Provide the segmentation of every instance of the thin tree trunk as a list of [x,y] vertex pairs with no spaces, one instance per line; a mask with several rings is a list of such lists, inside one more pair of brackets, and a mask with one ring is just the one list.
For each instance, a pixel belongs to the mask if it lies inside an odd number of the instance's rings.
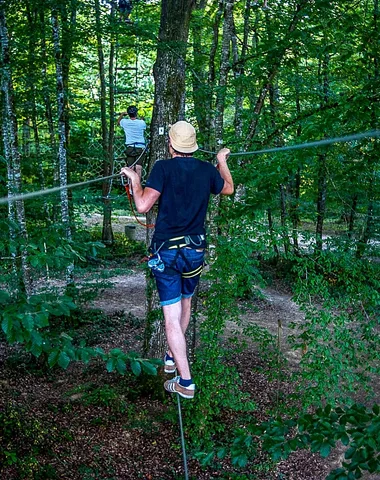
[[[42,159],[38,126],[38,121],[36,101],[36,77],[34,68],[35,62],[35,45],[34,38],[35,32],[38,26],[35,20],[36,15],[33,16],[28,4],[26,5],[29,31],[29,42],[28,46],[29,72],[27,76],[27,82],[29,93],[28,109],[31,113],[31,119],[37,165],[39,182],[41,189],[45,189],[46,184],[45,181],[45,177],[42,163]],[[49,211],[46,198],[44,195],[43,200],[45,218],[49,220]]]
[[268,223],[268,227],[270,235],[271,239],[272,237],[272,242],[273,248],[276,258],[280,257],[279,256],[279,251],[277,245],[277,240],[275,236],[274,229],[273,219],[272,216],[272,212],[271,208],[268,208],[267,211]]
[[283,184],[280,184],[280,214],[282,231],[283,243],[286,256],[289,252],[289,239],[288,235],[286,222],[287,218],[287,212],[286,189]]
[[235,96],[235,108],[234,123],[236,135],[238,139],[242,139],[243,129],[243,123],[242,119],[244,95],[243,81],[245,74],[244,65],[245,57],[247,53],[248,45],[248,38],[250,27],[251,0],[246,0],[244,16],[243,39],[241,49],[240,59],[239,60],[238,43],[237,36],[235,30],[232,39],[233,67],[232,67],[234,75],[236,87]]
[[327,188],[327,176],[326,159],[327,155],[324,153],[318,155],[317,159],[318,163],[318,171],[317,176],[318,180],[317,207],[316,235],[316,249],[320,251],[322,250],[323,240],[322,242],[323,230],[323,226],[325,215],[326,208]]
[[225,0],[224,7],[224,19],[222,43],[221,59],[219,71],[219,78],[215,109],[216,113],[215,120],[215,133],[216,143],[219,147],[223,145],[223,128],[224,118],[225,102],[227,86],[228,73],[230,69],[230,63],[231,41],[234,32],[233,13],[234,0]]
[[66,145],[69,145],[70,126],[69,117],[70,112],[68,103],[69,81],[69,74],[76,32],[77,8],[78,3],[77,0],[69,0],[69,4],[70,10],[67,12],[65,3],[61,11],[62,25],[62,29],[61,40],[62,44],[61,55],[62,81],[64,94],[63,98],[64,102],[64,110],[65,114],[64,117],[65,125]]
[[[368,195],[369,199],[367,209],[365,225],[363,233],[358,243],[356,253],[357,258],[361,258],[364,254],[369,241],[373,236],[375,229],[374,206],[375,199],[374,186],[376,184],[378,173],[375,168],[374,165],[376,153],[378,149],[374,148],[374,152],[370,156],[368,162],[368,167],[370,172],[369,189]],[[376,94],[376,90],[380,78],[379,63],[379,53],[378,48],[373,47],[371,54],[372,54],[371,61],[373,61],[373,87],[375,91],[372,93]],[[373,38],[379,38],[378,26],[379,16],[379,0],[374,0],[374,8],[373,12],[374,20]],[[379,122],[374,105],[372,103],[371,108],[371,117],[372,125],[374,129],[378,128]],[[375,144],[378,148],[379,143],[379,139],[375,139]]]
[[[0,29],[2,78],[1,87],[4,97],[4,124],[3,129],[8,178],[8,190],[11,196],[15,194],[20,194],[22,190],[21,161],[18,145],[17,120],[14,105],[12,76],[10,64],[10,57],[8,33],[7,29],[5,13],[5,0],[0,0]],[[24,204],[23,200],[17,200],[13,208],[13,202],[10,203],[8,212],[13,220],[16,212],[18,228],[18,235],[21,241],[18,247],[21,259],[22,285],[28,298],[32,293],[32,279],[29,264],[27,258],[28,254],[26,249],[28,242],[28,235],[27,231]],[[11,239],[17,240],[11,226],[10,235]]]
[[[107,124],[107,104],[106,100],[107,96],[105,71],[104,64],[104,56],[101,32],[100,9],[99,0],[95,0],[96,33],[100,84],[100,98],[101,120],[102,143],[103,151],[103,176],[106,177],[112,174],[113,164],[113,158],[110,157],[109,144],[109,136]],[[112,208],[111,201],[109,197],[112,184],[112,180],[104,180],[102,186],[103,212],[103,220],[102,241],[107,245],[112,245],[114,240],[112,226]],[[111,18],[113,17],[114,4],[111,5]],[[113,69],[113,62],[109,61]],[[110,52],[113,52],[112,47]]]
[[[325,217],[327,194],[327,153],[319,153],[317,156],[318,167],[317,168],[317,210],[316,233],[316,250],[322,251],[323,242],[322,240],[323,232],[323,225]],[[327,104],[329,95],[329,81],[328,76],[329,58],[327,53],[320,64],[319,75],[323,92],[323,104]]]
[[354,224],[356,215],[358,199],[358,195],[356,193],[352,198],[352,200],[349,217],[348,222],[348,230],[347,235],[348,233],[348,238],[352,239],[354,230]]
[[[300,222],[299,213],[300,192],[301,182],[301,167],[298,166],[294,177],[290,183],[291,193],[292,197],[289,212],[292,224],[293,251],[298,254],[299,249],[298,234],[298,230]],[[301,107],[299,89],[299,85],[297,81],[295,95],[296,93],[296,107],[297,115],[300,115],[301,111]],[[298,124],[296,132],[296,136],[299,137],[301,136],[302,130],[301,124]]]
[[292,227],[293,249],[296,254],[299,250],[298,235],[298,231],[300,222],[299,213],[300,192],[301,182],[301,171],[300,167],[298,167],[293,180],[292,185],[292,197],[290,211],[290,215],[292,223]]
[[45,18],[43,10],[41,8],[40,15],[41,43],[42,67],[42,90],[45,107],[45,113],[47,122],[51,145],[54,152],[54,157],[55,161],[54,168],[54,172],[57,173],[54,177],[54,184],[58,184],[58,169],[56,152],[57,148],[56,143],[55,132],[53,119],[52,108],[48,78],[47,68],[48,62],[47,60],[46,45]]
[[[66,104],[62,70],[60,40],[60,35],[57,12],[53,9],[51,19],[52,21],[53,37],[56,71],[57,104],[58,108],[58,124],[59,144],[58,153],[59,175],[59,182],[61,188],[67,186],[67,161],[66,138],[66,131],[65,106]],[[69,206],[68,190],[64,188],[60,190],[61,206],[61,220],[65,230],[65,235],[68,240],[72,239],[70,223]],[[66,273],[66,285],[73,284],[73,275],[74,265],[70,264],[67,268]]]

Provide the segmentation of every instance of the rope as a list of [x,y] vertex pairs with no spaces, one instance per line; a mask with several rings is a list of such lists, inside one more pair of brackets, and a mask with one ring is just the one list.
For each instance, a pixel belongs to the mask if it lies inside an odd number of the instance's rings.
[[54,187],[47,189],[37,191],[23,194],[13,195],[14,196],[0,198],[0,205],[16,201],[29,199],[58,192],[64,190],[70,189],[98,182],[109,179],[115,178],[120,176],[120,174],[114,174],[112,175],[82,182],[67,185],[58,187]]
[[182,416],[181,410],[180,395],[177,394],[178,412],[180,429],[181,441],[182,450],[184,467],[185,480],[188,480],[188,475],[187,460],[184,435],[183,429]]
[[133,205],[132,199],[132,195],[130,189],[129,183],[128,183],[124,185],[129,201],[131,209],[136,221],[142,226],[146,228],[154,228],[155,226],[155,224],[145,224],[139,220],[135,212]]
[[[380,129],[366,132],[328,139],[282,147],[278,147],[250,152],[245,152],[231,153],[230,156],[247,155],[253,155],[269,153],[276,153],[282,151],[309,148],[337,143],[348,142],[365,138],[375,138],[380,137]],[[67,185],[66,186],[56,187],[29,193],[0,198],[0,205],[15,201],[24,200],[61,191],[61,190],[70,189],[89,184],[117,177],[120,174],[114,174],[109,176],[108,176],[86,181]],[[217,153],[200,149],[203,152],[215,155]]]
[[[307,142],[300,144],[293,145],[281,147],[277,147],[255,151],[231,153],[230,156],[254,155],[261,154],[272,153],[276,153],[284,151],[309,148],[322,146],[331,144],[336,143],[348,142],[365,138],[375,138],[380,137],[380,129],[371,131],[355,134],[327,139],[311,142]],[[202,152],[210,154],[216,155],[217,152],[210,151],[202,149],[198,149]]]

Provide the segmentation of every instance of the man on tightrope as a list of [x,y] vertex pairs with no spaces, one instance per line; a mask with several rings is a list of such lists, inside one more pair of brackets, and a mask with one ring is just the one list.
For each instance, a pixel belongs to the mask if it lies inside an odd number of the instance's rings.
[[185,398],[194,398],[195,386],[191,376],[186,347],[185,333],[190,320],[191,310],[191,300],[197,286],[203,266],[206,243],[205,232],[205,220],[210,194],[231,195],[234,191],[233,179],[226,162],[231,150],[224,148],[217,153],[218,169],[211,164],[194,158],[193,154],[198,148],[195,129],[192,125],[184,121],[179,121],[169,129],[169,151],[171,159],[156,162],[144,188],[142,188],[138,173],[129,168],[123,167],[120,173],[130,179],[135,203],[139,213],[147,213],[158,199],[158,214],[154,234],[150,248],[152,255],[148,263],[154,275],[165,320],[165,329],[169,348],[164,359],[166,373],[174,373],[178,370],[179,375],[164,383],[164,387],[168,392],[177,393]]
[[[144,134],[146,127],[145,120],[137,118],[138,110],[136,106],[132,105],[127,108],[127,111],[121,113],[117,121],[118,125],[123,128],[125,134],[126,154],[126,162],[127,166],[137,165],[141,166],[144,161],[146,144]],[[128,114],[129,118],[123,118]]]

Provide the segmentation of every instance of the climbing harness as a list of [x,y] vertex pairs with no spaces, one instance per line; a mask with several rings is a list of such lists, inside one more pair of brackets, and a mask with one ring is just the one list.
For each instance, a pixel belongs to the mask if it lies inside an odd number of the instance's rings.
[[162,242],[157,247],[157,242],[153,243],[152,250],[154,253],[158,253],[162,249],[166,249],[170,250],[175,249],[180,249],[184,247],[204,249],[206,246],[206,242],[205,235],[187,235],[178,237],[174,237],[169,239]]
[[131,145],[127,145],[127,147],[132,147],[133,149],[129,154],[129,156],[134,156],[138,157],[136,159],[128,168],[133,168],[139,161],[148,149],[149,142],[147,141],[141,153],[137,155],[133,155],[134,152],[137,153],[137,148],[140,148],[135,144]]
[[[206,244],[205,235],[188,235],[186,236],[175,237],[161,243],[158,247],[156,242],[153,243],[150,248],[150,256],[148,261],[148,265],[151,270],[161,272],[165,271],[166,274],[173,275],[181,274],[182,278],[189,279],[198,276],[202,273],[204,266],[204,262],[193,270],[190,263],[183,252],[183,248],[193,248],[201,250],[205,250]],[[170,264],[165,264],[159,253],[161,249],[169,250],[176,249],[176,253]],[[189,270],[188,272],[179,272],[175,267],[177,260],[180,255]]]

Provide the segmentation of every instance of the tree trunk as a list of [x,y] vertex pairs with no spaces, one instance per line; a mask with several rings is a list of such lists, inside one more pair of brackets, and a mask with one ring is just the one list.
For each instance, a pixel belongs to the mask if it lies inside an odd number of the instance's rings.
[[223,128],[224,118],[225,102],[227,86],[228,73],[230,69],[230,60],[231,40],[234,32],[233,15],[233,10],[234,0],[225,0],[224,9],[224,19],[222,43],[221,58],[219,73],[220,71],[219,78],[215,109],[216,113],[215,120],[215,133],[216,143],[219,147],[223,145]]
[[69,136],[70,132],[68,96],[69,88],[69,73],[73,50],[76,33],[77,7],[78,3],[77,0],[68,0],[69,8],[69,12],[67,12],[66,2],[64,4],[64,8],[61,9],[62,27],[61,41],[62,45],[61,54],[62,81],[64,94],[63,98],[65,115],[64,116],[65,125],[66,145],[69,145]]
[[[301,180],[301,167],[298,166],[293,178],[290,183],[291,195],[291,204],[289,210],[292,226],[293,249],[296,254],[299,250],[298,235],[298,230],[300,222],[299,213],[300,194]],[[296,107],[297,115],[299,116],[301,112],[301,108],[299,86],[298,81],[295,88],[296,100]],[[301,136],[302,130],[301,124],[298,124],[296,132],[296,136],[299,137]]]
[[[368,204],[364,230],[357,246],[356,254],[357,258],[361,258],[364,254],[368,243],[373,236],[375,229],[374,203],[377,199],[374,190],[374,186],[377,182],[378,174],[375,164],[378,158],[378,150],[379,140],[375,139],[375,146],[372,153],[369,153],[368,166],[369,172],[369,190],[368,194],[369,200]],[[373,62],[373,87],[375,91],[373,92],[376,96],[376,90],[380,79],[379,62],[379,53],[376,42],[372,42],[373,46],[370,57]],[[379,12],[379,0],[374,0],[374,8],[373,13],[374,19],[373,38],[378,40],[379,36],[378,28]],[[371,106],[371,116],[372,126],[375,130],[379,125],[379,121],[376,114],[377,110],[373,103]]]
[[[28,4],[26,4],[28,24],[29,28],[28,59],[29,74],[27,75],[28,97],[28,109],[31,114],[31,119],[37,165],[39,182],[41,189],[45,189],[46,184],[42,161],[38,124],[38,118],[36,102],[36,90],[35,60],[35,52],[34,35],[38,26],[36,22],[36,16],[35,11],[33,16]],[[46,198],[44,195],[43,200],[45,218],[49,221],[49,211]]]
[[[51,18],[52,22],[53,36],[56,70],[56,87],[57,95],[58,117],[58,125],[59,143],[58,154],[59,176],[59,184],[61,188],[67,186],[67,161],[66,138],[66,114],[65,107],[66,103],[65,99],[66,95],[64,88],[62,69],[60,41],[60,36],[57,13],[54,9]],[[69,209],[68,189],[64,188],[60,191],[61,205],[61,220],[64,227],[66,239],[71,240],[71,233]],[[73,284],[73,275],[74,265],[70,264],[67,268],[66,273],[66,285]]]
[[[2,78],[1,87],[4,97],[4,119],[3,132],[5,156],[7,164],[8,182],[8,191],[10,196],[20,194],[22,190],[21,161],[18,145],[18,135],[16,115],[14,106],[12,74],[11,70],[10,61],[9,41],[5,13],[5,4],[4,0],[0,0],[0,29]],[[32,279],[29,264],[27,258],[28,254],[26,249],[28,242],[28,237],[24,205],[23,200],[16,200],[15,205],[10,201],[8,212],[10,216],[10,220],[14,220],[15,213],[16,215],[18,227],[18,232],[21,242],[17,245],[21,260],[22,286],[28,298],[32,293]],[[10,238],[16,241],[15,231],[12,226],[10,232]]]
[[[323,230],[323,225],[325,217],[327,193],[327,153],[319,153],[317,156],[318,167],[317,168],[317,210],[316,233],[316,250],[322,251],[323,242],[322,240]],[[323,104],[327,104],[329,96],[329,81],[328,77],[329,57],[326,53],[320,65],[319,72],[319,76],[323,93]]]
[[[46,42],[45,21],[45,17],[42,9],[40,12],[41,46],[42,62],[42,83],[43,85],[42,90],[45,107],[45,114],[47,122],[51,145],[54,153],[54,158],[56,162],[57,159],[56,152],[57,148],[56,143],[55,132],[53,119],[52,108],[48,78],[47,67],[48,63],[46,49]],[[55,161],[54,168],[55,175],[54,178],[54,184],[58,184],[58,167]]]
[[244,87],[243,81],[245,74],[244,63],[248,48],[248,38],[250,27],[251,0],[246,0],[244,17],[243,38],[240,57],[239,59],[238,45],[238,40],[235,31],[232,37],[233,67],[232,67],[236,85],[235,96],[235,104],[234,125],[237,138],[241,140],[243,132],[243,123],[242,119],[244,95]]
[[[101,121],[102,144],[103,154],[103,176],[106,177],[112,174],[113,164],[113,159],[110,158],[109,151],[109,136],[107,124],[107,98],[106,81],[104,63],[104,56],[101,32],[100,7],[99,0],[95,0],[96,35],[97,43],[98,61],[100,84],[100,99]],[[109,197],[112,183],[112,180],[104,180],[102,186],[103,214],[103,218],[102,241],[107,245],[112,245],[114,240],[111,220],[112,214],[112,205]],[[111,5],[111,18],[113,17],[114,4]]]
[[[185,61],[191,13],[195,2],[191,0],[162,0],[158,47],[157,45],[157,58],[154,66],[155,92],[154,104],[151,127],[151,144],[148,169],[148,174],[158,159],[162,159],[168,157],[167,142],[168,125],[176,122],[179,118],[182,106],[185,89]],[[154,312],[156,305],[154,290],[151,285],[152,279],[148,277],[147,296],[147,323],[144,343],[146,352],[155,357],[161,357],[165,350],[166,344],[163,325]],[[156,209],[154,207],[147,215],[147,223],[155,223]],[[152,232],[147,229],[147,243],[150,244]]]
[[273,248],[276,258],[280,257],[279,256],[279,251],[277,245],[277,240],[275,236],[273,223],[272,212],[271,208],[268,208],[267,211],[268,223],[268,227],[270,235],[270,236],[272,239]]
[[348,230],[347,234],[349,239],[352,239],[354,230],[354,224],[356,215],[358,199],[358,195],[356,194],[352,197],[352,201],[349,215],[348,224]]
[[318,166],[317,175],[317,209],[316,232],[316,250],[322,251],[323,242],[322,240],[323,230],[323,226],[325,215],[326,208],[327,186],[327,170],[326,165],[327,155],[324,153],[317,155]]
[[286,222],[287,216],[287,208],[286,193],[286,189],[283,184],[280,184],[280,214],[282,231],[283,243],[286,256],[289,252],[289,239],[288,235]]

